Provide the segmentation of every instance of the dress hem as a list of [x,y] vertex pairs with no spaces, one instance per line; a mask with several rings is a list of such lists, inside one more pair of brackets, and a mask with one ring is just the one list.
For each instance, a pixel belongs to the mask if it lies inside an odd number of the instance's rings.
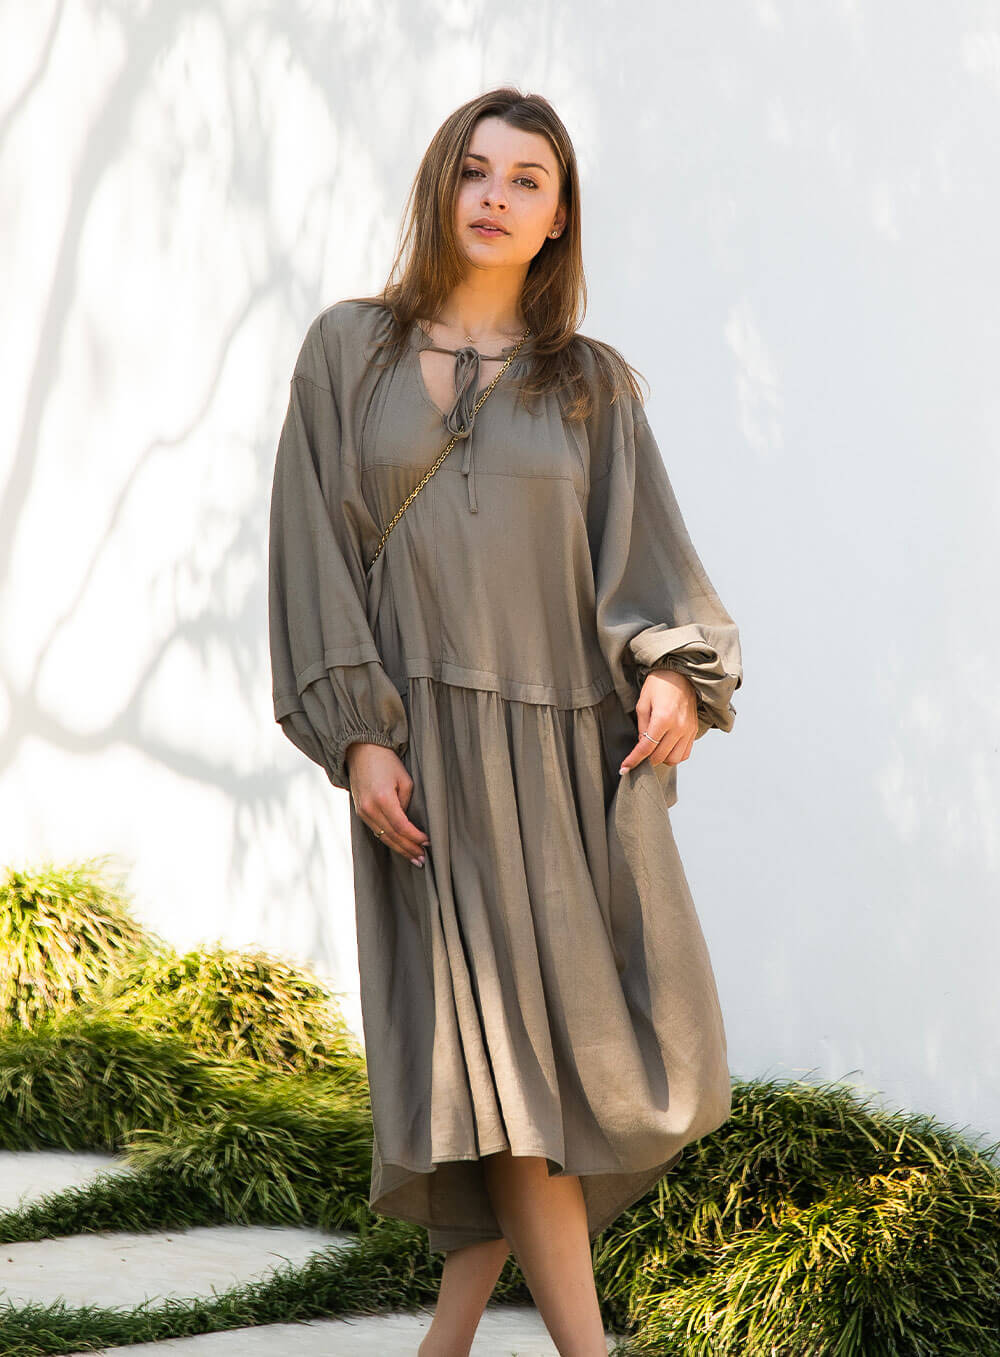
[[[369,1201],[369,1208],[375,1214],[388,1219],[400,1219],[428,1231],[428,1246],[431,1252],[448,1252],[465,1244],[505,1239],[502,1230],[481,1227],[432,1222],[420,1215],[402,1212],[397,1209],[389,1211],[380,1208],[376,1201]],[[647,1193],[658,1182],[679,1164],[687,1147],[683,1146],[667,1159],[649,1166],[645,1177],[639,1181],[626,1205],[616,1205],[588,1226],[588,1239],[593,1240]],[[640,1169],[632,1170],[594,1170],[598,1174],[614,1173],[629,1177],[644,1171]],[[571,1170],[583,1176],[589,1176],[586,1170]],[[441,1243],[444,1237],[451,1241],[464,1241]],[[424,1172],[424,1170],[408,1170],[412,1172]]]
[[[568,1168],[563,1158],[549,1152],[540,1146],[512,1151],[516,1157],[535,1156],[559,1165],[559,1173],[549,1176],[575,1175],[584,1176],[628,1176],[657,1168],[660,1164],[672,1161],[656,1160],[649,1164],[641,1164],[633,1168],[624,1166],[619,1162],[612,1166],[603,1165],[587,1168]],[[383,1167],[397,1168],[412,1174],[430,1175],[439,1165],[456,1162],[475,1162],[490,1154],[500,1152],[511,1147],[505,1145],[494,1150],[484,1150],[476,1154],[449,1154],[443,1157],[431,1159],[429,1167],[411,1165],[395,1160],[382,1159]],[[683,1152],[683,1148],[677,1152],[678,1158]]]

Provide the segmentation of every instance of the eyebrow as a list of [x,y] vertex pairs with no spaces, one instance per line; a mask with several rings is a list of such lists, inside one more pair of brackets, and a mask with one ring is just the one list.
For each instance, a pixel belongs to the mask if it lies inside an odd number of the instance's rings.
[[[515,168],[537,168],[548,174],[550,173],[547,167],[537,162],[515,162]],[[484,163],[489,163],[488,157],[470,152],[467,152],[468,157]]]

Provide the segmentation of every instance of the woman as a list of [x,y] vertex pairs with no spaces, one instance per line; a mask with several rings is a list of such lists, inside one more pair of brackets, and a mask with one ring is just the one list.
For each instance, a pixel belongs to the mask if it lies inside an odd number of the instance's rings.
[[677,768],[707,729],[731,730],[742,673],[738,631],[713,589],[687,534],[629,366],[613,348],[577,333],[577,312],[585,300],[577,164],[566,129],[545,99],[499,88],[463,105],[444,122],[424,156],[411,194],[409,228],[383,294],[334,303],[312,321],[298,357],[276,460],[271,510],[269,610],[275,720],[336,786],[350,790],[362,1008],[374,1124],[371,1208],[427,1227],[429,1248],[446,1253],[437,1310],[419,1357],[467,1354],[485,1305],[511,1248],[560,1354],[606,1353],[589,1242],[679,1161],[683,1146],[721,1126],[732,1110],[725,1033],[711,964],[671,831]]

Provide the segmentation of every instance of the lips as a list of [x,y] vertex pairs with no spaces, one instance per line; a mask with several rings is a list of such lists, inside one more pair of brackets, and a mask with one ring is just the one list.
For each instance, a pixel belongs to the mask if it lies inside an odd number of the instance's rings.
[[481,219],[471,223],[472,229],[480,229],[492,234],[506,234],[507,230],[498,224],[487,219]]

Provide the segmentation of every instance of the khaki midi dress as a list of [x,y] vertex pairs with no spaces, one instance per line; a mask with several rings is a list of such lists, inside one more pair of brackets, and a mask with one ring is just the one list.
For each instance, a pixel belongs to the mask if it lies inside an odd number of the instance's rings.
[[[431,839],[422,870],[380,842],[350,804],[361,1000],[374,1129],[370,1199],[373,1211],[426,1226],[431,1251],[503,1237],[485,1188],[481,1157],[500,1150],[546,1158],[550,1174],[580,1174],[592,1238],[679,1161],[684,1146],[719,1127],[732,1112],[726,1038],[712,966],[671,828],[678,766],[643,762],[621,777],[617,768],[638,740],[635,704],[649,668],[674,667],[690,677],[698,697],[698,735],[733,726],[732,693],[743,681],[739,637],[693,549],[642,405],[627,391],[613,399],[598,380],[593,340],[575,337],[596,405],[586,422],[566,419],[557,394],[517,401],[517,378],[533,360],[530,336],[475,416],[480,364],[473,348],[456,351],[456,403],[446,417],[431,401],[418,360],[430,337],[414,324],[401,358],[381,369],[367,361],[390,328],[391,312],[379,302],[337,301],[313,319],[296,361],[274,469],[269,532],[269,622],[275,720],[337,788],[350,789],[343,753],[357,739],[395,749],[414,782],[407,814]],[[405,511],[371,570],[366,571],[386,525],[457,428],[468,431]]]

